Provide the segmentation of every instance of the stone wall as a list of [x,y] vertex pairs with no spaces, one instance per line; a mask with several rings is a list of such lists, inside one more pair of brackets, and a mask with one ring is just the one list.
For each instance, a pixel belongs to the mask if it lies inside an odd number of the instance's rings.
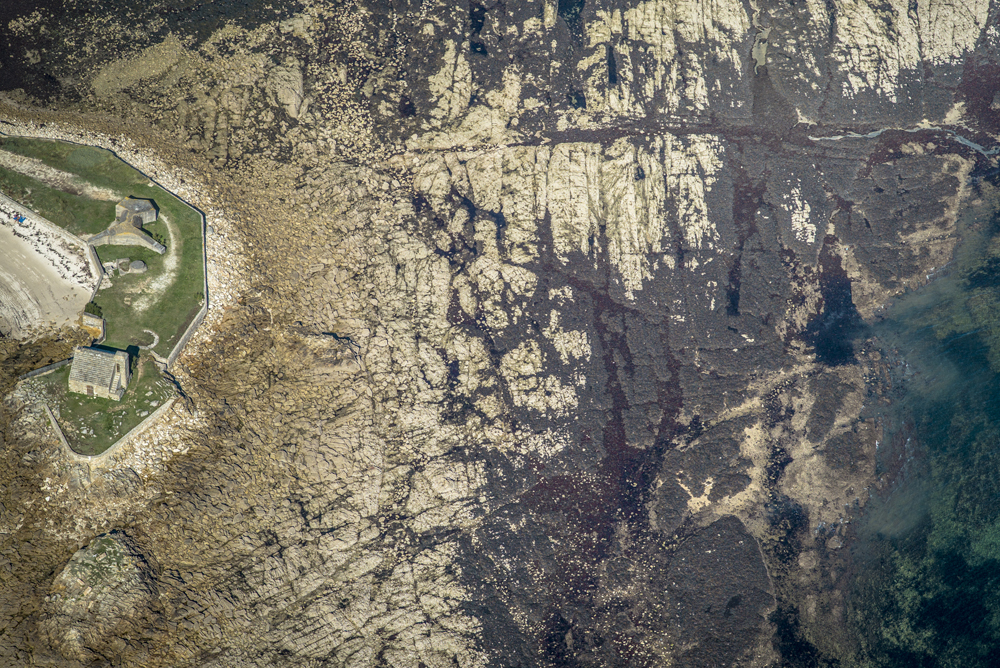
[[167,400],[167,401],[140,423],[119,439],[103,452],[97,455],[85,455],[78,453],[71,448],[62,433],[54,416],[46,405],[45,409],[51,420],[54,428],[63,446],[67,459],[73,462],[84,462],[90,465],[103,465],[110,460],[113,453],[130,443],[148,429],[170,408],[176,403],[177,397]]
[[88,240],[91,246],[110,245],[140,246],[162,255],[166,252],[166,247],[145,234],[136,231],[125,224],[116,225]]
[[[210,302],[206,230],[207,224],[205,212],[191,202],[182,181],[176,181],[176,174],[172,174],[148,156],[135,152],[101,135],[91,134],[69,139],[66,131],[60,131],[53,127],[26,125],[3,122],[5,132],[0,130],[0,136],[45,139],[73,144],[98,147],[111,151],[114,155],[185,204],[199,213],[201,220],[204,304],[177,344],[167,357],[165,364],[170,367],[204,321],[209,312]],[[85,246],[89,263],[98,278],[91,299],[95,296],[105,275],[103,268],[94,248],[96,238],[108,234],[109,229],[86,242],[51,224],[47,223]]]
[[198,328],[203,322],[208,312],[208,300],[206,296],[205,303],[179,341],[167,358],[166,362],[167,368],[171,367]]
[[71,357],[64,360],[50,364],[27,373],[19,377],[19,380],[23,380],[47,374],[71,363],[73,358]]
[[210,300],[208,284],[207,241],[206,230],[207,226],[204,213],[196,208],[201,217],[202,254],[203,270],[203,293],[205,297],[203,306],[167,358],[166,365],[169,369],[202,323],[208,313]]

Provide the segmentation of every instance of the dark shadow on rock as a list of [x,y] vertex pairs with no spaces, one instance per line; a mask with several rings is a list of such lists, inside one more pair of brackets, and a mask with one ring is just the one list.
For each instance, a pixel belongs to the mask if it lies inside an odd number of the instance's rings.
[[867,327],[854,305],[851,282],[841,264],[840,258],[831,249],[831,245],[837,241],[835,237],[827,237],[820,255],[820,289],[823,299],[823,307],[821,312],[809,322],[805,332],[805,339],[814,346],[818,362],[833,366],[837,366],[853,363],[855,359],[854,340],[863,334]]
[[761,553],[754,538],[736,517],[722,518],[701,530],[678,548],[671,565],[667,580],[676,606],[674,613],[681,630],[681,640],[686,649],[680,654],[678,666],[717,666],[732,665],[752,646],[764,615],[775,600]]
[[775,90],[765,68],[761,68],[761,73],[754,76],[752,88],[753,94],[753,105],[752,109],[754,126],[780,136],[788,132],[797,122],[798,118],[794,108]]

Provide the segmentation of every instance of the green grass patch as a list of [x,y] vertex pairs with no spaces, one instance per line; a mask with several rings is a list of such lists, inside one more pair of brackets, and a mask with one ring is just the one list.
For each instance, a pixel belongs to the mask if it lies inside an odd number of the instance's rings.
[[90,455],[101,454],[164,403],[176,395],[173,386],[162,377],[152,360],[147,357],[141,357],[133,373],[132,379],[121,401],[116,401],[69,392],[68,381],[71,365],[66,366],[54,372],[34,379],[44,391],[47,403],[56,415],[60,426],[71,448],[79,454]]
[[76,235],[95,234],[107,228],[114,216],[115,204],[111,202],[92,199],[53,188],[33,178],[0,166],[0,191],[59,226]]
[[[187,258],[184,249],[179,249],[182,258],[171,271],[167,266],[167,255],[162,256],[143,248],[131,246],[101,246],[96,249],[102,262],[109,262],[127,259],[131,261],[140,260],[147,264],[147,273],[118,275],[105,280],[105,286],[110,280],[110,287],[102,287],[92,302],[100,308],[106,321],[106,346],[124,349],[131,345],[147,345],[152,342],[152,336],[143,330],[155,331],[161,338],[154,351],[163,356],[168,355],[203,304],[203,268],[201,261],[200,236],[195,243],[181,242],[185,248],[189,245],[198,247],[197,256]],[[174,280],[154,299],[157,284],[172,272]],[[146,227],[165,225],[161,220]]]
[[121,192],[134,185],[147,183],[148,179],[106,150],[56,141],[3,136],[0,140],[0,149],[37,159],[51,167],[80,176],[89,183]]
[[[109,151],[54,141],[17,138],[0,138],[0,149],[37,159],[54,168],[74,174],[87,183],[138,198],[152,199],[161,217],[144,228],[168,248],[167,255],[159,256],[140,247],[104,245],[96,248],[102,262],[125,258],[144,261],[149,269],[146,274],[117,276],[110,279],[111,286],[100,290],[93,301],[103,311],[107,331],[106,346],[119,348],[148,343],[152,339],[144,330],[155,331],[160,338],[154,352],[168,356],[204,303],[204,279],[202,221],[200,214],[163,189],[150,183],[147,177],[121,161]],[[92,234],[106,229],[114,219],[114,203],[90,199],[56,190],[20,174],[11,173],[9,191],[0,176],[0,190],[72,232]],[[172,252],[176,254],[172,269],[168,259]],[[164,218],[174,227],[171,235]],[[101,224],[91,225],[92,220],[99,220]],[[29,195],[31,202],[20,199]]]

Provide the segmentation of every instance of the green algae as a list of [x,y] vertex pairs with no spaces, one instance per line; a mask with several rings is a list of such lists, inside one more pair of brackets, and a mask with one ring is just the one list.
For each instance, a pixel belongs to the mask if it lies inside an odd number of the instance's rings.
[[965,216],[964,241],[946,275],[899,300],[885,321],[874,328],[881,343],[901,357],[902,394],[884,417],[887,432],[882,457],[906,460],[897,488],[887,499],[873,499],[861,530],[855,556],[858,572],[849,602],[848,617],[858,644],[845,664],[861,666],[995,666],[1000,645],[1000,219],[995,198]]

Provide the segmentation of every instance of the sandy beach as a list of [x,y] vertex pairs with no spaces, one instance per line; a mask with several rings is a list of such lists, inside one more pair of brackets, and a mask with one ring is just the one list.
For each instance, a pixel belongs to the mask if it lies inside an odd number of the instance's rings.
[[91,297],[97,281],[82,248],[68,242],[64,237],[28,215],[19,206],[16,210],[5,197],[0,203],[0,331],[4,336],[23,337],[42,330],[58,329],[76,320]]

